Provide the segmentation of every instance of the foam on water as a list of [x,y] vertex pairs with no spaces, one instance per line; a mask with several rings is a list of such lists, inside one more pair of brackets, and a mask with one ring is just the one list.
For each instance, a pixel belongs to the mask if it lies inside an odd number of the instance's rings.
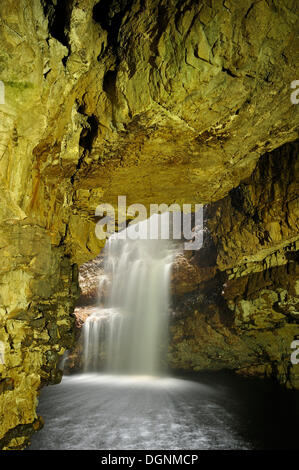
[[[167,332],[171,267],[173,255],[167,240],[159,240],[123,238],[123,233],[113,235],[107,242],[105,270],[105,283],[108,275],[111,279],[108,297],[104,308],[100,308],[88,318],[84,325],[83,331],[84,339],[84,368],[85,372],[104,370],[116,373],[124,372],[132,374],[156,374],[162,371],[163,355],[167,346]],[[143,233],[149,230],[152,223],[156,224],[161,218],[161,225],[168,214],[160,216],[156,215],[150,219],[138,224],[138,232]],[[127,232],[137,229],[128,227]]]

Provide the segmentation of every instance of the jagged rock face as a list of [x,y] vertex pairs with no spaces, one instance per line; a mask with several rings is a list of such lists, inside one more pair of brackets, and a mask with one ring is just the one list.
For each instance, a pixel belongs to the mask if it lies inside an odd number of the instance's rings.
[[[171,337],[169,353],[169,362],[173,369],[201,370],[208,369],[216,370],[228,368],[245,375],[269,376],[290,388],[299,389],[299,368],[289,360],[292,353],[291,344],[299,335],[299,304],[297,252],[298,228],[296,181],[298,162],[298,142],[283,147],[262,157],[250,178],[244,181],[225,198],[205,208],[205,227],[203,248],[197,251],[179,251],[172,264],[171,288],[174,299],[170,325]],[[86,263],[80,270],[82,291],[81,300],[82,305],[97,301],[94,286],[103,273],[101,256],[94,261]],[[79,341],[68,362],[68,373],[81,369],[82,345]],[[80,329],[87,315],[94,311],[89,307],[80,307],[75,312]],[[271,234],[267,229],[274,222],[279,227],[278,231]]]
[[[206,224],[210,231],[203,248],[182,263],[176,278],[176,283],[186,285],[185,273],[214,267],[216,274],[212,279],[195,284],[192,276],[193,292],[175,300],[171,329],[172,337],[169,358],[173,368],[194,370],[231,368],[244,375],[270,376],[290,388],[299,389],[299,367],[291,362],[291,343],[299,337],[298,242],[298,197],[296,193],[296,176],[298,172],[298,143],[290,144],[262,157],[251,177],[244,181],[225,198],[209,206],[206,210]],[[175,293],[180,294],[179,288]],[[188,272],[185,265],[189,266]]]
[[205,281],[213,278],[216,272],[216,266],[199,266],[194,262],[190,262],[185,253],[180,253],[176,255],[176,256],[172,266],[171,283],[171,290],[174,295],[181,295],[190,292],[194,291],[197,287]]
[[50,238],[45,236],[45,232],[39,226],[11,221],[9,230],[1,235],[1,245],[2,257],[0,295],[1,299],[0,318],[0,340],[4,348],[4,363],[0,362],[0,447],[17,448],[24,446],[32,432],[40,427],[41,422],[35,411],[39,389],[43,384],[61,382],[62,372],[57,365],[61,356],[74,342],[74,320],[71,315],[78,292],[77,282],[78,276],[76,266],[71,264],[69,258],[65,256],[63,248],[51,246]]
[[[298,109],[290,104],[289,89],[280,84],[293,80],[297,66],[294,60],[295,40],[292,34],[292,5],[286,4],[269,8],[266,2],[227,2],[216,2],[213,9],[207,3],[159,1],[149,2],[122,2],[121,13],[125,19],[119,27],[120,17],[112,14],[113,2],[105,2],[107,10],[99,8],[97,17],[110,36],[117,30],[118,35],[111,53],[117,52],[114,63],[103,78],[105,108],[94,105],[93,90],[84,95],[85,113],[98,118],[100,130],[93,140],[92,149],[87,159],[83,158],[73,186],[85,189],[84,200],[75,202],[86,211],[100,199],[114,203],[125,186],[128,203],[137,202],[193,202],[195,198],[203,202],[220,199],[242,179],[250,175],[260,154],[298,136]],[[100,17],[110,12],[111,20],[103,22]],[[97,187],[100,180],[100,190],[90,193],[90,187]]]
[[275,252],[290,245],[290,249],[294,250],[293,244],[298,238],[298,223],[299,215],[297,177],[299,170],[298,154],[299,150],[299,141],[284,146],[269,154],[265,154],[260,160],[251,177],[243,182],[236,188],[231,191],[229,196],[211,207],[208,224],[212,237],[217,248],[217,264],[221,270],[230,269],[234,272],[241,271],[245,275],[247,265],[253,267],[255,262],[259,267],[262,260],[267,259],[269,267],[286,263],[286,258],[275,260],[275,256],[270,256]]
[[298,137],[298,108],[290,102],[290,83],[295,79],[298,68],[297,6],[294,2],[286,1],[270,5],[266,2],[215,2],[213,9],[208,3],[164,1],[97,2],[93,0],[67,1],[65,11],[50,0],[2,2],[0,14],[3,21],[1,32],[1,79],[5,85],[7,105],[1,107],[3,161],[4,197],[9,199],[24,211],[23,216],[31,216],[50,233],[54,245],[63,239],[74,259],[81,263],[98,254],[101,245],[95,237],[93,228],[95,207],[102,202],[116,202],[117,195],[126,194],[129,202],[208,202],[219,199],[251,173],[259,156],[269,150]]
[[[71,341],[73,320],[71,314],[78,292],[76,266],[98,255],[103,243],[95,238],[95,207],[101,202],[116,203],[117,195],[127,195],[128,203],[212,202],[222,198],[252,172],[260,155],[298,137],[298,107],[290,102],[290,84],[298,75],[297,3],[288,0],[277,2],[226,1],[204,2],[154,0],[143,2],[136,0],[117,2],[82,0],[61,2],[54,0],[8,0],[0,2],[0,79],[5,85],[5,104],[0,104],[0,218],[1,282],[0,339],[5,347],[5,364],[0,366],[0,433],[1,445],[7,448],[22,447],[38,424],[35,408],[41,382],[57,381],[57,361]],[[232,269],[235,258],[241,257],[226,243],[224,251],[219,250],[219,257]],[[272,226],[265,228],[273,239],[278,229]],[[229,249],[233,261],[222,257]]]
[[79,282],[81,294],[79,299],[77,305],[84,306],[93,305],[103,303],[104,298],[106,298],[107,294],[107,289],[106,282],[104,286],[99,286],[99,277],[104,275],[104,258],[101,254],[93,260],[86,263],[81,266],[79,270]]
[[295,263],[290,263],[285,266],[281,266],[270,271],[246,276],[231,282],[219,277],[209,284],[201,285],[199,289],[176,302],[171,323],[171,341],[169,357],[170,363],[174,369],[197,370],[211,370],[232,369],[241,374],[273,377],[277,381],[290,388],[299,389],[298,366],[291,364],[291,343],[299,336],[298,315],[298,288],[295,283],[299,272],[295,268]]

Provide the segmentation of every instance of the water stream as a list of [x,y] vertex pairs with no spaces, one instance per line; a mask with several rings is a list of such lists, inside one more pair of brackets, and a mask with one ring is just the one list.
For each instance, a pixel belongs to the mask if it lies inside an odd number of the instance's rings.
[[107,247],[105,274],[101,279],[102,283],[109,283],[108,294],[103,307],[98,307],[84,324],[84,373],[63,378],[62,384],[45,388],[42,392],[38,411],[45,418],[45,428],[32,437],[31,449],[247,449],[295,448],[296,444],[295,423],[299,416],[295,393],[278,388],[267,382],[251,381],[235,377],[213,374],[207,379],[202,374],[191,378],[177,378],[167,376],[164,369],[167,345],[167,329],[170,277],[173,252],[168,242],[163,240],[123,240],[116,235],[109,240]]
[[[173,251],[168,240],[133,239],[129,238],[131,230],[136,230],[136,227],[126,229],[126,239],[123,239],[124,233],[113,235],[107,242],[104,282],[110,277],[109,291],[104,308],[100,308],[89,317],[83,326],[84,354],[84,372],[92,372],[104,370],[110,373],[149,374],[155,375],[163,371],[163,351],[165,355],[167,344],[167,334],[170,282],[170,276]],[[139,223],[139,232],[146,235],[151,226],[166,217],[156,215],[147,221]]]
[[207,377],[203,374],[190,378],[159,377],[98,374],[94,373],[64,377],[61,384],[43,388],[38,411],[45,420],[45,427],[33,436],[31,449],[91,449],[95,450],[178,449],[298,449],[298,434],[299,404],[297,392],[285,390],[266,381],[248,380],[228,374],[211,374]]

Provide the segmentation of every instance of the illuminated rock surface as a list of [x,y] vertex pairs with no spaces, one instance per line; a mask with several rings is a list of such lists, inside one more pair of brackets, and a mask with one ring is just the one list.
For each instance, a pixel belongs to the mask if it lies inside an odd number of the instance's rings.
[[[78,265],[97,256],[103,244],[95,236],[95,207],[102,202],[115,204],[118,195],[127,195],[127,203],[209,203],[222,200],[209,228],[217,249],[217,269],[230,276],[223,296],[229,309],[228,322],[235,324],[236,331],[220,337],[221,344],[228,340],[231,357],[239,356],[240,347],[247,358],[242,367],[251,373],[255,367],[269,367],[282,383],[298,387],[297,371],[285,369],[289,354],[288,346],[297,326],[294,314],[293,255],[296,232],[296,202],[283,165],[275,183],[266,195],[267,179],[262,180],[262,189],[243,194],[242,210],[235,209],[234,201],[238,200],[238,185],[252,174],[260,156],[298,138],[299,107],[290,102],[290,83],[298,77],[298,5],[289,0],[272,3],[216,1],[212,9],[207,2],[151,1],[112,2],[91,0],[68,1],[65,8],[50,0],[7,0],[0,3],[0,80],[5,84],[5,104],[0,106],[0,248],[1,252],[0,313],[0,338],[5,348],[5,364],[0,366],[0,443],[3,448],[24,448],[30,435],[40,424],[35,411],[40,385],[60,381],[61,373],[56,364],[74,341],[74,320],[71,314],[78,296]],[[173,354],[175,365],[189,368],[202,367],[206,362],[200,352],[191,349],[201,348],[202,328],[197,341],[197,322],[192,315],[184,324],[177,323]],[[260,276],[271,279],[262,287],[268,291],[265,301],[262,291],[255,291],[252,301],[245,285]],[[281,152],[281,165],[291,157],[293,163],[299,148],[286,146]],[[256,361],[256,351],[267,352],[267,360]],[[272,280],[270,266],[282,275]],[[190,340],[184,343],[188,321],[190,325]],[[257,209],[257,219],[248,204],[250,200]],[[222,365],[236,367],[226,359]]]

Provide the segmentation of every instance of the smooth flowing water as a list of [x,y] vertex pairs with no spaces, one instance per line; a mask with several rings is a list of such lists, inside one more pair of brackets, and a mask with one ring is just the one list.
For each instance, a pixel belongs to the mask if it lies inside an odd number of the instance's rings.
[[[83,327],[84,351],[84,368],[85,372],[99,371],[104,369],[108,372],[142,374],[156,374],[162,372],[163,358],[167,345],[167,332],[171,267],[173,250],[170,249],[169,241],[164,240],[134,239],[128,238],[135,227],[126,229],[126,239],[123,239],[124,232],[112,236],[107,243],[104,282],[110,279],[109,291],[104,308],[100,308],[88,318]],[[138,231],[146,236],[152,225],[163,221],[163,216],[153,216],[150,220],[138,223]]]
[[100,282],[110,284],[109,293],[104,306],[96,309],[86,322],[84,328],[84,363],[85,373],[63,378],[62,384],[42,389],[38,411],[45,420],[45,427],[32,438],[31,449],[132,449],[262,449],[297,448],[296,426],[298,421],[298,394],[274,386],[268,382],[247,381],[243,379],[229,376],[224,380],[217,373],[207,379],[202,375],[186,379],[162,376],[163,352],[162,344],[167,345],[167,325],[169,298],[169,288],[172,253],[167,242],[156,240],[123,240],[115,236],[109,241],[105,273]]
[[31,449],[108,449],[113,450],[162,449],[269,449],[298,448],[298,436],[299,402],[297,393],[274,386],[268,382],[248,380],[237,377],[214,374],[207,378],[201,375],[196,380],[193,375],[192,380],[169,377],[125,376],[93,374],[83,374],[63,378],[62,384],[43,388],[38,411],[45,420],[45,427],[33,436]]

